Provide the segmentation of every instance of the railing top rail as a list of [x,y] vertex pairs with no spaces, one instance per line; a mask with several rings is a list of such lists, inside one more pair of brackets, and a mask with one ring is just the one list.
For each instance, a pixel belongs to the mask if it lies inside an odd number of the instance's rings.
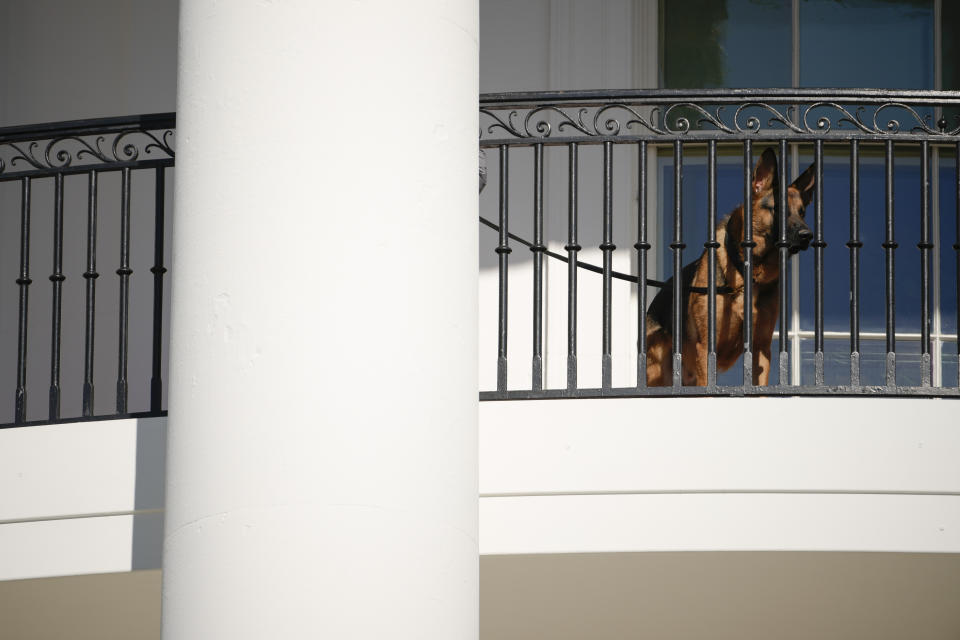
[[726,88],[690,90],[679,89],[584,90],[486,93],[480,95],[480,106],[500,109],[516,107],[521,108],[547,104],[555,106],[573,106],[601,102],[614,102],[626,104],[659,105],[681,102],[707,102],[711,104],[738,104],[755,101],[776,104],[790,104],[825,101],[840,103],[867,104],[883,104],[891,102],[901,102],[913,105],[926,105],[935,106],[960,105],[960,91],[932,90],[821,88],[794,89],[790,88]]
[[766,135],[803,142],[811,140],[912,141],[924,140],[955,141],[960,135],[960,91],[861,89],[738,89],[660,90],[628,90],[529,92],[485,94],[480,97],[480,146],[545,144],[653,141],[682,137],[685,141],[758,139]]
[[100,133],[120,132],[133,129],[144,130],[170,129],[176,127],[176,113],[156,113],[140,115],[78,120],[0,127],[0,143],[89,135]]
[[141,168],[172,164],[175,153],[173,143],[176,127],[176,117],[174,113],[151,114],[24,125],[0,128],[0,181],[4,181],[90,171],[110,171],[126,167]]

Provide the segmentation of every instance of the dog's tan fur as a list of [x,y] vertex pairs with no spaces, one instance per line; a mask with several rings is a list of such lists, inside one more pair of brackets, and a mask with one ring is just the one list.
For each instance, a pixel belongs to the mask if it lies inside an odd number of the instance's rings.
[[[775,192],[778,187],[775,153],[768,148],[757,162],[752,179],[753,252],[752,325],[753,384],[765,385],[769,382],[772,336],[779,313],[779,252],[775,246],[779,231],[775,214]],[[727,233],[732,234],[742,262],[744,249],[739,246],[743,236],[744,212],[741,204],[717,225],[717,287],[731,287],[734,292],[716,295],[717,371],[728,370],[743,353],[744,280],[727,251]],[[708,362],[708,302],[706,294],[684,291],[682,362],[682,384],[706,386]],[[657,304],[662,310],[664,301],[656,298],[672,297],[672,287],[666,287],[657,295],[647,314],[647,382],[649,386],[667,386],[672,384],[672,326],[664,326],[652,311]],[[804,220],[805,209],[812,196],[815,173],[812,165],[787,189],[787,201],[784,208],[788,215],[787,222],[795,237],[805,237],[806,241],[792,246],[790,251],[805,250],[810,236]],[[696,272],[684,286],[708,287],[708,259],[706,250],[696,263]]]

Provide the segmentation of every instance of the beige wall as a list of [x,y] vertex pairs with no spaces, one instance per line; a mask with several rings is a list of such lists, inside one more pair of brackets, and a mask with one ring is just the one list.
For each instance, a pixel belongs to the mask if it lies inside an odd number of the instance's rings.
[[724,552],[720,553],[642,553],[505,556],[486,556],[481,559],[481,639],[486,640],[620,640],[626,638],[700,640],[955,640],[960,622],[960,555],[932,554]]
[[161,575],[159,570],[0,582],[0,636],[14,640],[107,640],[112,639],[135,640],[152,640],[160,637],[160,593]]

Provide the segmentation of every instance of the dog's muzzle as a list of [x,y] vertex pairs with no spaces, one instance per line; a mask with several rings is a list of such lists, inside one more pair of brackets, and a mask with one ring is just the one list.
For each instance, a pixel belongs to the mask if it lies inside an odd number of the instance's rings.
[[799,226],[790,230],[788,235],[789,251],[791,255],[798,253],[805,250],[809,247],[813,235],[809,228]]

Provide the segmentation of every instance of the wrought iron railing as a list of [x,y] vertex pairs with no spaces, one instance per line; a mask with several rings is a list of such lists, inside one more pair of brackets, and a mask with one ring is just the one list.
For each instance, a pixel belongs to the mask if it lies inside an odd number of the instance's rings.
[[[487,94],[480,97],[480,143],[489,169],[488,184],[481,194],[481,399],[670,395],[960,395],[960,350],[957,343],[960,254],[960,92],[861,90],[723,90],[693,91],[656,90]],[[780,275],[767,385],[757,384],[753,305],[745,305],[740,336],[743,352],[732,379],[718,371],[716,306],[724,286],[715,264],[721,251],[742,249],[746,273],[753,273],[755,213],[749,187],[755,164],[766,146],[774,149],[779,176],[798,175],[803,156],[816,177],[807,220],[813,236],[810,250],[793,257],[781,204],[787,201],[787,179],[780,179],[775,191],[777,222],[771,238]],[[694,385],[680,374],[694,357],[683,354],[689,291],[669,284],[672,369],[666,386],[648,385],[647,309],[656,290],[645,285],[655,275],[681,283],[684,265],[702,256],[709,264],[703,294],[707,297],[706,381]],[[717,220],[737,203],[743,203],[743,233],[730,248],[717,243]],[[600,319],[584,350],[583,325],[587,315]],[[756,286],[752,276],[742,281],[744,299],[751,300]],[[580,292],[587,284],[600,291],[586,303]],[[736,194],[718,209],[718,190]],[[511,349],[519,332],[524,354]],[[588,369],[583,368],[586,350],[592,351]],[[634,283],[613,289],[619,279]],[[917,247],[900,246],[905,238]]]
[[[165,411],[163,381],[166,359],[164,323],[167,306],[164,279],[169,228],[165,225],[174,160],[174,113],[1,128],[0,134],[0,362],[6,363],[0,373],[1,389],[10,389],[9,405],[0,401],[0,408],[10,419],[0,426],[104,416],[161,415]],[[43,262],[49,268],[50,298],[40,297],[33,278]],[[117,276],[112,285],[99,279],[105,265]],[[95,348],[109,338],[116,349]]]

